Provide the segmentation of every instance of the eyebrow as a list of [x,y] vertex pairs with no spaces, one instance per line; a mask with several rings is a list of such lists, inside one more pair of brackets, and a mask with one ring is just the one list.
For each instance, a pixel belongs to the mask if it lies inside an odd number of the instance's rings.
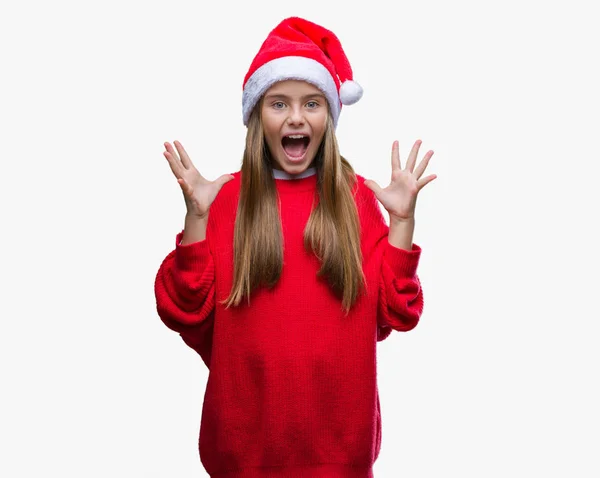
[[[276,93],[272,93],[265,96],[265,99],[271,99],[280,98],[288,100],[290,99],[290,97],[284,94]],[[301,97],[302,100],[305,100],[309,98],[313,98],[317,97],[320,98],[325,99],[325,96],[321,93],[310,93],[312,94],[308,94]]]

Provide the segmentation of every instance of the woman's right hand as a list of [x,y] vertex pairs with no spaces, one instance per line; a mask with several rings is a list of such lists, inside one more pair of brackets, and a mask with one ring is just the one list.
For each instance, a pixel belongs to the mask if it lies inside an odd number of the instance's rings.
[[180,142],[174,141],[176,151],[170,143],[166,142],[164,144],[166,151],[163,153],[182,190],[187,210],[187,216],[194,217],[205,219],[207,217],[210,207],[223,185],[234,178],[231,174],[224,174],[214,181],[209,181],[203,177],[195,167]]

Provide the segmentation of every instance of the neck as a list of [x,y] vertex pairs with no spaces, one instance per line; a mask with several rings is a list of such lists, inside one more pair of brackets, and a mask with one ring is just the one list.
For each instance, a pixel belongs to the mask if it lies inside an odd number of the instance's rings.
[[288,180],[305,178],[316,174],[316,167],[310,167],[301,173],[297,174],[290,174],[283,170],[273,169],[273,177],[276,179],[283,179]]

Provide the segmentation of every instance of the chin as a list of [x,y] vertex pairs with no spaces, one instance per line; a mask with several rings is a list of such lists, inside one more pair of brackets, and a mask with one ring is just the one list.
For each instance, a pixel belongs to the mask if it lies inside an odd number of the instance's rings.
[[291,165],[293,166],[287,165],[282,168],[285,172],[289,174],[294,175],[300,174],[307,170],[310,166],[310,164],[307,164],[303,165]]
[[277,164],[278,168],[284,171],[289,174],[294,175],[301,174],[313,165],[314,159],[314,155],[308,153],[301,160],[289,158],[284,151],[277,159]]

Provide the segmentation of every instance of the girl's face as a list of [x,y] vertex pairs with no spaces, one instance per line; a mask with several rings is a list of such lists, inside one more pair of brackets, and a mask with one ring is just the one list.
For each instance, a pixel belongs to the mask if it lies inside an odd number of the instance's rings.
[[265,138],[274,162],[273,167],[284,171],[290,174],[300,174],[312,165],[324,135],[328,114],[328,103],[323,93],[316,87],[304,81],[292,80],[287,80],[276,83],[265,93],[262,103],[262,120]]

